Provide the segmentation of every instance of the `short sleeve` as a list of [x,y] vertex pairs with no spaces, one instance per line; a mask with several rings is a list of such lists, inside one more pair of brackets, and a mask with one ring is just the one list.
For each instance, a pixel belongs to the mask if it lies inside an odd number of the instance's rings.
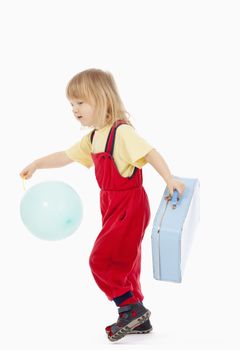
[[124,124],[117,127],[117,134],[116,138],[118,139],[119,149],[119,156],[126,162],[136,167],[140,168],[147,163],[146,159],[144,158],[154,147],[143,138],[139,136],[133,127],[129,125]]
[[88,168],[89,168],[93,165],[93,161],[91,156],[92,148],[92,147],[90,139],[90,135],[91,133],[88,134],[82,137],[82,139],[78,142],[74,144],[69,148],[65,150],[65,152],[70,159],[72,160],[80,163]]

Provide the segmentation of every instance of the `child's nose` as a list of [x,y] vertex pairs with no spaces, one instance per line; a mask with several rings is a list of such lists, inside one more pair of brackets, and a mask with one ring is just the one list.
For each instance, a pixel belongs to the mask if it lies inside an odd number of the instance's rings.
[[75,112],[73,113],[78,112],[78,108],[77,107],[73,107],[73,112]]

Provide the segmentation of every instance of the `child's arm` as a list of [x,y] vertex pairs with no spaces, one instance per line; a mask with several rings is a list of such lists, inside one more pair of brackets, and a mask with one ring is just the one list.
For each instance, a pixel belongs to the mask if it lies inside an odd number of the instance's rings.
[[185,186],[182,182],[175,180],[169,169],[167,164],[161,155],[154,149],[152,149],[144,158],[153,166],[158,173],[162,176],[166,183],[168,187],[171,194],[172,196],[174,188],[175,190],[176,188],[181,196],[183,192],[185,187]]
[[48,168],[53,168],[60,167],[64,166],[73,162],[66,154],[63,150],[59,152],[53,153],[49,155],[42,158],[40,158],[34,161],[26,167],[21,171],[20,176],[26,179],[29,179],[37,169]]
[[146,159],[148,163],[150,163],[163,178],[165,180],[166,184],[171,177],[172,179],[172,176],[168,167],[168,166],[162,156],[154,149],[152,149],[144,158]]
[[64,151],[60,151],[49,155],[45,157],[35,160],[36,164],[38,169],[45,168],[53,168],[60,167],[64,166],[73,162],[66,154]]

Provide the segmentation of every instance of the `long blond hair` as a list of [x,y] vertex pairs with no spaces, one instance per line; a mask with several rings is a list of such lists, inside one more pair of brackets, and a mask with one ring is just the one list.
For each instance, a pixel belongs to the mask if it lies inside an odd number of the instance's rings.
[[125,122],[130,125],[133,126],[129,120],[130,114],[127,112],[121,99],[114,79],[110,72],[97,69],[93,68],[82,71],[78,74],[74,75],[67,85],[66,90],[66,95],[68,99],[81,99],[85,100],[88,104],[94,103],[95,107],[94,110],[95,116],[101,125],[109,124],[111,125],[119,119],[124,119]]

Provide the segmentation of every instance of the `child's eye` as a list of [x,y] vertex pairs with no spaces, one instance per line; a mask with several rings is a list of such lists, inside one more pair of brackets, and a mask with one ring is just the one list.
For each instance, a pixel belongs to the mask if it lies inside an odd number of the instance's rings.
[[[84,102],[77,102],[77,104],[82,104]],[[73,103],[71,103],[71,106],[73,106]]]

